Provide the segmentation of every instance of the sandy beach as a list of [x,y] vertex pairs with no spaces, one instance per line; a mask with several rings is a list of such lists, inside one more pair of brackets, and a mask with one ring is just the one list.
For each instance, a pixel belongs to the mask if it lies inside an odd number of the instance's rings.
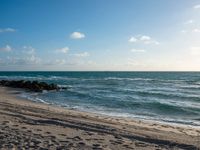
[[155,122],[135,120],[123,118],[112,117],[66,109],[59,107],[33,102],[15,96],[20,92],[15,89],[0,87],[0,149],[38,149],[42,150],[49,149],[84,149],[88,150],[93,149],[99,150],[103,149],[107,150],[111,149],[114,150],[137,149],[157,150],[162,149],[186,149],[191,150],[196,149],[200,149],[200,127],[183,126],[172,124],[163,124]]

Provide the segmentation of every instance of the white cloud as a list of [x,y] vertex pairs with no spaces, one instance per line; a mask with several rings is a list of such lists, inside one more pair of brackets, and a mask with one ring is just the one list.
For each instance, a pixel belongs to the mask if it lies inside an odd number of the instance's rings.
[[26,55],[28,56],[24,55],[26,56],[16,57],[8,57],[6,61],[7,61],[7,64],[18,65],[34,65],[39,64],[41,63],[41,59],[40,58],[35,56],[36,55]]
[[132,36],[129,40],[129,42],[134,43],[150,44],[160,45],[159,44],[159,42],[149,36],[145,35],[139,35],[134,37]]
[[79,57],[87,57],[91,55],[87,52],[84,52],[82,53],[73,54],[74,56]]
[[66,53],[70,50],[69,49],[68,47],[65,47],[58,49],[55,51],[62,53]]
[[29,64],[38,64],[42,61],[41,60],[40,58],[35,56],[36,55],[31,55],[31,56],[26,58],[26,63]]
[[136,52],[143,53],[147,51],[143,49],[142,49],[131,49],[131,52]]
[[181,33],[187,33],[187,30],[181,30]]
[[[18,53],[12,53],[16,55],[7,56],[6,59],[5,57],[1,63],[3,62],[3,64],[8,65],[32,65],[41,64],[42,60],[38,57],[37,57],[35,53],[35,49],[30,46],[24,46],[21,51],[16,52]],[[6,47],[0,49],[0,51],[10,51],[13,49],[8,45],[6,45]]]
[[198,33],[200,33],[200,29],[196,29],[198,28],[194,29],[193,28],[193,32]]
[[140,37],[140,40],[143,41],[147,41],[151,40],[151,37],[144,35]]
[[196,29],[190,30],[186,31],[188,30],[183,30],[180,32],[184,34],[193,32],[194,33],[200,33],[200,29],[198,28],[194,28]]
[[9,57],[10,63],[10,64],[21,65],[33,65],[40,64],[42,60],[38,57],[36,55],[35,49],[33,47],[29,46],[23,46],[23,50],[22,50],[20,55],[17,57]]
[[58,65],[63,66],[61,65],[70,66],[78,65],[77,59],[76,61],[72,59],[71,60],[67,59],[69,60],[63,59],[55,59],[53,60],[49,60],[44,63],[44,65],[49,65],[47,66],[51,65],[54,66]]
[[200,9],[200,4],[196,5],[192,8],[196,9]]
[[195,22],[192,18],[191,20],[186,21],[184,24],[193,24]]
[[32,55],[35,54],[35,49],[33,47],[29,46],[25,46],[23,47],[24,51],[23,50],[24,53]]
[[140,37],[140,41],[141,41],[145,44],[153,44],[157,45],[160,43],[158,42],[155,40],[154,40],[149,36],[144,35]]
[[190,47],[190,54],[194,56],[199,56],[200,54],[200,47]]
[[0,48],[0,51],[9,52],[12,50],[11,46],[7,45],[4,47]]
[[80,39],[85,38],[85,34],[80,32],[74,32],[69,36],[73,39]]
[[56,59],[55,64],[58,65],[62,65],[66,64],[66,60],[64,59]]
[[138,41],[135,37],[131,37],[129,40],[130,43],[133,43]]
[[0,33],[7,32],[15,32],[16,30],[17,29],[10,28],[6,28],[4,29],[0,29]]

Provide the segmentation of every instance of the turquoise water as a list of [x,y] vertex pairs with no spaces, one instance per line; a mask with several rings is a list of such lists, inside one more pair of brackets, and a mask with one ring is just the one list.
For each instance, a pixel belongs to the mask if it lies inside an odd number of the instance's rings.
[[128,117],[169,122],[194,125],[200,125],[200,72],[0,72],[0,79],[31,80],[35,80],[44,81],[50,83],[55,83],[61,86],[69,87],[69,89],[57,92],[30,93],[23,93],[19,96],[25,97],[31,100],[76,109],[84,111],[92,112],[114,116]]

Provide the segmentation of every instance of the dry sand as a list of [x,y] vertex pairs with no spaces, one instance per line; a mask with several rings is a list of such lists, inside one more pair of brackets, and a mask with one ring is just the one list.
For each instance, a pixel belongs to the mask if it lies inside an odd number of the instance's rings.
[[111,149],[113,150],[142,149],[149,150],[153,149],[157,150],[162,149],[186,149],[191,150],[196,149],[200,149],[200,127],[183,126],[170,124],[163,124],[155,122],[151,122],[136,120],[125,118],[111,117],[77,111],[33,102],[19,98],[15,95],[19,92],[17,90],[0,87],[0,149],[38,149],[42,150],[49,149],[74,149],[99,150],[103,149],[107,150]]

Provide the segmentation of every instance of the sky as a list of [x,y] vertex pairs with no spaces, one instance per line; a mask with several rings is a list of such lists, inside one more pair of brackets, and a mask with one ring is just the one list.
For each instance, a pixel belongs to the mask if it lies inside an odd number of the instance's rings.
[[0,0],[0,71],[200,71],[200,0],[95,0]]

